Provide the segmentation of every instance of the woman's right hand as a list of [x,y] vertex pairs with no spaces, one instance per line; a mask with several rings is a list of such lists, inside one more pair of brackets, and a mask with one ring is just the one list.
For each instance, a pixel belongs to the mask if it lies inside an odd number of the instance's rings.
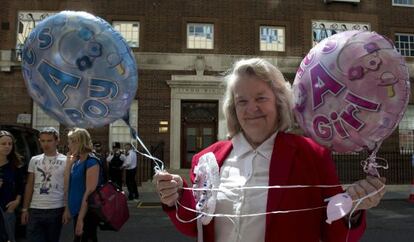
[[161,202],[167,205],[168,206],[173,206],[179,198],[181,194],[183,185],[183,181],[181,177],[180,176],[175,174],[171,174],[165,171],[161,171],[163,172],[159,172],[154,175],[154,181],[156,184],[156,188],[160,197]]
[[66,156],[67,156],[67,163],[73,164],[72,163],[77,160],[77,156],[74,154],[73,154],[69,151]]

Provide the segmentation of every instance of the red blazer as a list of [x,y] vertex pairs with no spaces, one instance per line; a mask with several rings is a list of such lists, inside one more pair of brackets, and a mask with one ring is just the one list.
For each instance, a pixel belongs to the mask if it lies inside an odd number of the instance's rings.
[[[269,186],[276,185],[320,185],[324,184],[331,185],[340,183],[329,151],[315,143],[310,139],[295,135],[279,132],[276,137],[271,160],[269,175]],[[330,225],[326,223],[326,209],[319,209],[306,212],[299,212],[284,214],[274,214],[266,215],[265,242],[272,242],[357,242],[365,231],[365,212],[362,216],[358,226],[349,229],[344,219],[336,221]],[[289,189],[268,189],[267,211],[302,209],[326,205],[324,199],[344,191],[339,188],[311,188]],[[193,170],[201,156],[208,152],[214,152],[220,168],[232,149],[232,141],[220,141],[210,146],[193,157],[191,173],[191,181],[195,178]],[[164,206],[164,209],[178,230],[189,236],[197,236],[197,229],[196,222],[188,223],[180,223],[176,217],[176,208]],[[209,224],[203,227],[203,238],[205,242],[214,242],[214,218]],[[184,190],[179,202],[187,207],[195,208],[195,201],[191,191]],[[186,221],[194,218],[196,214],[178,206],[178,216]],[[349,241],[345,241],[349,230]],[[184,186],[188,185],[184,181]]]

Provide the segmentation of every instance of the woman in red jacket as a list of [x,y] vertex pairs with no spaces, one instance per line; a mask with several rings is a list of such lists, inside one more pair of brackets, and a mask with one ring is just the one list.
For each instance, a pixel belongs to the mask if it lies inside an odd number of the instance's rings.
[[[329,151],[307,138],[291,134],[285,133],[292,123],[292,97],[290,86],[278,69],[263,59],[255,58],[236,62],[232,72],[227,78],[227,89],[224,105],[224,112],[226,117],[230,140],[217,142],[193,157],[191,175],[191,183],[195,180],[194,169],[203,155],[209,152],[213,153],[220,169],[219,176],[219,190],[214,213],[235,215],[256,214],[277,211],[296,210],[326,206],[325,199],[342,192],[341,187],[319,188],[269,189],[233,189],[239,187],[286,185],[333,185],[340,184]],[[330,224],[326,224],[326,212],[325,208],[290,213],[272,214],[248,217],[216,217],[209,223],[201,227],[200,223],[195,222],[183,223],[183,219],[189,221],[198,215],[182,207],[194,209],[196,204],[192,191],[181,189],[188,186],[180,176],[162,172],[155,175],[158,190],[165,210],[177,228],[186,235],[199,236],[199,240],[222,242],[234,241],[311,242],[327,241],[332,242],[358,241],[365,229],[365,214],[363,210],[376,206],[384,194],[383,190],[368,199],[363,200],[352,217],[346,217]],[[347,190],[354,200],[380,189],[383,185],[383,179],[369,177],[357,182]],[[180,206],[174,206],[178,200]]]

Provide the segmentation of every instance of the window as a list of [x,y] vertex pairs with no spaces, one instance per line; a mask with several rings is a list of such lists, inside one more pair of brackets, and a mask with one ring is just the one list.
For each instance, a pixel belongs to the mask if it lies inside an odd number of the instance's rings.
[[190,23],[188,24],[187,25],[187,48],[192,49],[213,49],[214,47],[214,25],[212,24]]
[[114,29],[121,33],[121,34],[125,39],[130,47],[134,47],[138,48],[139,46],[139,22],[135,21],[113,21],[113,25]]
[[401,153],[412,153],[414,149],[414,121],[413,123],[414,117],[414,105],[408,105],[407,109],[399,125],[399,139],[400,149]]
[[[113,142],[128,143],[132,142],[131,141],[130,128],[127,126],[123,120],[118,120],[110,124],[109,137],[110,142],[110,146],[112,146]],[[138,124],[137,126],[138,116],[138,102],[137,100],[133,100],[130,107],[130,123],[132,127],[136,130],[137,130]]]
[[281,27],[265,26],[260,26],[260,51],[284,51],[285,49],[285,29]]
[[40,106],[35,103],[33,103],[33,121],[32,125],[34,129],[41,130],[42,128],[49,127],[53,127],[59,130],[59,126],[60,126],[59,122],[52,118],[47,115],[40,107]]
[[395,6],[401,6],[410,7],[414,7],[414,0],[393,0],[393,1],[392,5]]
[[395,36],[395,43],[396,47],[401,54],[401,55],[409,57],[414,57],[414,34],[410,34],[396,33]]
[[358,23],[342,22],[338,22],[319,20],[315,20],[317,21],[312,21],[312,37],[313,43],[312,41],[313,46],[314,46],[321,41],[326,38],[337,33],[339,33],[348,30],[363,30],[370,31],[371,27],[369,23]]
[[26,39],[34,28],[35,28],[36,24],[47,17],[48,17],[57,13],[56,12],[38,11],[19,11],[18,14],[17,36],[16,41],[16,57],[18,61],[21,61],[21,51],[22,49]]

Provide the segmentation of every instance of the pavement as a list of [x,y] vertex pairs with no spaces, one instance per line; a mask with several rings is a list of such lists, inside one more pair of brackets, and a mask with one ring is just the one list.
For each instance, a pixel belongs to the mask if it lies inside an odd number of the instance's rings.
[[387,185],[386,188],[386,192],[383,198],[383,200],[404,200],[408,199],[410,194],[412,185],[408,185],[410,184],[406,185]]
[[[128,203],[130,210],[130,218],[119,232],[107,231],[98,231],[98,238],[100,242],[128,242],[132,241],[137,242],[195,242],[195,239],[183,235],[175,229],[167,215],[162,211],[160,201],[153,184],[148,183],[139,188],[140,198],[139,202],[131,200]],[[360,242],[388,242],[392,241],[403,242],[409,242],[413,241],[414,235],[414,203],[408,202],[411,185],[387,185],[387,192],[378,207],[368,210],[367,223],[367,230]],[[63,226],[61,237],[61,242],[72,242],[73,230],[73,224]],[[18,242],[27,242],[27,240],[19,239]]]

